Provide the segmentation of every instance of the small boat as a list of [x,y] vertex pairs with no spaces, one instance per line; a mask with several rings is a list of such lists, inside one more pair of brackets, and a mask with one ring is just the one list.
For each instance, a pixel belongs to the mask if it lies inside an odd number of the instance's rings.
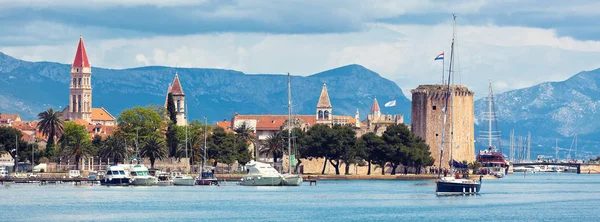
[[136,164],[131,168],[130,175],[131,179],[130,180],[131,185],[138,186],[148,186],[157,185],[157,178],[150,175],[149,174],[148,169],[142,164]]
[[204,150],[203,148],[204,153],[203,158],[201,172],[199,176],[195,182],[196,185],[216,185],[219,183],[211,170],[206,169],[205,165],[206,161],[207,151],[206,143],[207,137],[207,129],[208,123],[207,125],[207,120],[205,117],[204,140]]
[[186,175],[182,175],[181,172],[171,172],[171,180],[173,185],[178,186],[191,186],[195,185],[195,178],[194,178],[191,176]]
[[0,178],[4,177],[8,177],[9,175],[9,173],[5,166],[0,166]]
[[112,186],[128,186],[130,183],[130,178],[127,176],[123,167],[116,165],[111,165],[106,168],[106,174],[104,178],[100,181],[101,185]]
[[214,174],[210,171],[204,171],[206,172],[202,172],[200,176],[195,182],[196,185],[216,185],[218,184],[218,180],[215,178]]
[[[441,168],[438,172],[436,183],[436,196],[447,195],[470,194],[477,194],[481,189],[481,182],[482,176],[480,176],[479,181],[463,178],[459,178],[460,176],[458,172],[455,177],[440,177]],[[447,116],[447,112],[445,111],[449,106],[449,98],[452,94],[452,110],[454,107],[454,96],[455,94],[454,89],[455,87],[451,85],[453,70],[452,62],[450,62],[448,73],[447,93],[445,95],[445,104],[443,109],[443,120],[441,130],[440,159],[439,157],[440,163],[443,163],[444,142],[445,134],[445,128]],[[453,147],[450,147],[450,170],[451,173],[456,162],[452,157],[452,151]],[[453,35],[451,49],[450,61],[454,61],[454,32]],[[450,134],[450,141],[453,141],[454,134]],[[454,25],[455,27],[456,16],[453,14]],[[455,121],[453,117],[451,121]]]
[[160,186],[171,186],[172,184],[171,178],[169,174],[164,172],[157,172],[157,185]]
[[296,174],[292,174],[292,165],[294,161],[295,157],[292,153],[291,146],[291,140],[292,136],[291,134],[292,130],[291,111],[291,78],[289,72],[287,76],[288,78],[288,122],[287,120],[288,126],[288,131],[287,129],[288,135],[287,139],[288,145],[289,162],[288,167],[288,174],[284,174],[282,180],[282,185],[285,186],[299,186],[301,185],[303,180],[301,176],[301,175]]
[[258,162],[252,160],[246,164],[248,170],[248,174],[242,177],[241,180],[240,185],[247,186],[279,186],[282,184],[283,176],[269,164]]
[[447,195],[470,194],[474,194],[478,193],[481,189],[481,180],[482,176],[480,175],[479,181],[476,181],[468,179],[458,179],[454,177],[442,177],[436,181],[436,194],[440,196]]

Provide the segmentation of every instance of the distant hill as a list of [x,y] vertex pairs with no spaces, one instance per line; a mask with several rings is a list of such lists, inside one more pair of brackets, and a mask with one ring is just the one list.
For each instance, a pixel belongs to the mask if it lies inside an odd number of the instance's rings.
[[[571,148],[574,134],[578,134],[578,150],[581,155],[590,157],[599,155],[600,147],[600,101],[600,68],[596,70],[581,72],[562,82],[546,82],[527,88],[510,91],[495,95],[499,128],[502,132],[504,152],[508,155],[508,141],[511,129],[515,129],[515,135],[526,136],[529,130],[532,136],[531,154],[532,158],[539,154],[555,156],[555,140],[558,139],[559,155],[561,159],[565,157]],[[487,110],[487,104],[481,99],[476,102],[475,108],[476,118]],[[575,150],[573,145],[570,156],[575,157]],[[476,128],[487,126],[480,123]]]
[[[173,80],[176,71],[178,72],[188,104],[189,119],[200,119],[205,115],[212,121],[230,119],[235,112],[242,114],[287,114],[287,77],[283,74],[247,74],[232,70],[196,68],[179,68],[152,66],[120,70],[92,67],[93,107],[104,107],[116,117],[125,108],[150,104],[164,105],[168,86]],[[292,76],[292,97],[294,114],[314,114],[320,91],[324,82],[327,86],[333,107],[333,114],[354,116],[358,107],[362,119],[366,118],[375,96],[381,104],[394,99],[398,101],[396,107],[387,108],[380,104],[384,113],[394,114],[399,113],[404,114],[406,122],[410,121],[410,102],[395,83],[360,65],[348,65],[308,76]],[[68,103],[70,72],[70,65],[48,62],[29,62],[16,59],[0,52],[0,113],[19,113],[25,121],[35,119],[38,113],[50,107],[63,109]]]

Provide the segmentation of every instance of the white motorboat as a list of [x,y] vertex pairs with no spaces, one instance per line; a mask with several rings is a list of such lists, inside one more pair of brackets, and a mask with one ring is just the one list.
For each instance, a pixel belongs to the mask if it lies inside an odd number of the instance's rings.
[[125,172],[124,168],[120,166],[116,165],[111,165],[107,167],[105,177],[100,181],[101,185],[112,186],[128,186],[130,178],[128,176]]
[[157,185],[160,186],[169,186],[173,185],[171,178],[169,174],[165,172],[157,172]]
[[171,172],[171,180],[173,185],[178,186],[194,186],[195,184],[195,178],[194,178],[191,176],[186,175],[182,175],[181,172]]
[[136,164],[131,168],[130,173],[130,183],[135,186],[148,186],[157,185],[157,178],[150,175],[147,168],[142,164]]
[[301,176],[300,175],[290,174],[285,174],[283,175],[282,184],[284,186],[298,186],[302,184],[303,180]]
[[242,177],[240,184],[246,186],[278,186],[282,184],[283,176],[278,172],[269,164],[254,161],[250,161],[246,166],[248,170],[248,174]]

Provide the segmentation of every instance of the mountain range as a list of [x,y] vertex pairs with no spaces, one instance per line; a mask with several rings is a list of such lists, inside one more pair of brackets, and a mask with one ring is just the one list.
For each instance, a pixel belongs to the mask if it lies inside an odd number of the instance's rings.
[[[178,68],[154,66],[128,69],[108,69],[92,66],[93,107],[103,107],[116,117],[124,109],[136,106],[145,106],[149,104],[164,105],[168,88],[177,72],[186,96],[189,119],[202,119],[205,115],[213,122],[218,120],[229,119],[236,113],[243,114],[287,114],[287,74],[247,74],[232,70],[197,68]],[[291,76],[292,108],[293,114],[315,114],[318,100],[323,84],[327,85],[334,115],[346,115],[354,117],[358,108],[362,120],[366,118],[375,97],[380,103],[396,99],[397,107],[384,107],[382,103],[382,113],[405,114],[405,121],[410,121],[410,102],[395,83],[360,65],[348,65],[308,76]],[[16,59],[0,52],[0,113],[19,113],[24,120],[34,120],[37,114],[50,107],[61,110],[69,103],[70,65],[50,62],[30,62]]]
[[[509,91],[494,95],[495,109],[497,120],[497,128],[502,136],[502,145],[504,153],[508,154],[510,130],[514,130],[514,135],[526,137],[529,131],[531,134],[531,155],[532,159],[539,154],[555,156],[555,147],[558,143],[559,151],[559,158],[564,158],[570,153],[572,158],[575,158],[575,152],[577,151],[577,158],[588,157],[595,157],[600,149],[600,143],[598,139],[600,135],[600,69],[581,72],[564,81],[556,82],[546,82],[527,88]],[[483,130],[488,124],[483,120],[482,114],[487,111],[487,100],[481,99],[475,102],[475,111],[477,122],[476,129]],[[575,148],[574,135],[578,135],[577,150]],[[487,142],[483,139],[481,146]]]
[[[103,107],[116,117],[124,109],[136,106],[145,106],[149,104],[164,105],[168,87],[177,72],[187,98],[189,119],[200,119],[205,115],[213,122],[231,118],[235,114],[287,114],[287,79],[285,74],[247,74],[233,70],[198,68],[179,68],[150,66],[130,69],[109,69],[92,67],[93,107]],[[541,154],[554,155],[554,147],[557,139],[560,152],[559,156],[564,158],[571,149],[571,156],[576,157],[572,143],[574,135],[578,135],[578,158],[595,156],[600,150],[599,110],[600,106],[600,69],[579,73],[564,81],[543,83],[527,88],[509,91],[494,95],[498,129],[501,133],[503,153],[508,154],[509,132],[514,129],[516,136],[525,136],[531,131],[531,157]],[[374,98],[378,99],[383,114],[404,114],[406,123],[410,122],[410,101],[395,83],[360,65],[353,64],[306,76],[291,76],[293,114],[314,114],[319,95],[323,84],[327,85],[334,115],[354,116],[358,108],[362,120],[366,118]],[[0,113],[19,113],[24,120],[34,120],[38,113],[50,107],[61,110],[68,104],[70,65],[51,62],[30,62],[16,59],[0,52]],[[475,101],[476,134],[487,127],[480,116],[488,110],[485,98]],[[396,99],[396,107],[384,107],[383,103]],[[476,145],[481,149],[485,149],[485,141],[477,139]]]

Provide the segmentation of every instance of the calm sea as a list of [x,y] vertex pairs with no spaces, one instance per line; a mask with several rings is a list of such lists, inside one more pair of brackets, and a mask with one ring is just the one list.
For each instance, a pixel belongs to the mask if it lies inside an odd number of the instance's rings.
[[310,186],[306,183],[299,187],[246,187],[230,185],[206,187],[104,187],[97,185],[46,185],[22,184],[0,185],[0,221],[93,221],[97,220],[130,221],[314,221],[460,221],[466,220],[471,221],[600,221],[600,175],[552,174],[527,174],[526,179],[521,172],[498,180],[484,180],[481,193],[477,196],[435,197],[434,192],[434,181],[319,181],[317,186]]

